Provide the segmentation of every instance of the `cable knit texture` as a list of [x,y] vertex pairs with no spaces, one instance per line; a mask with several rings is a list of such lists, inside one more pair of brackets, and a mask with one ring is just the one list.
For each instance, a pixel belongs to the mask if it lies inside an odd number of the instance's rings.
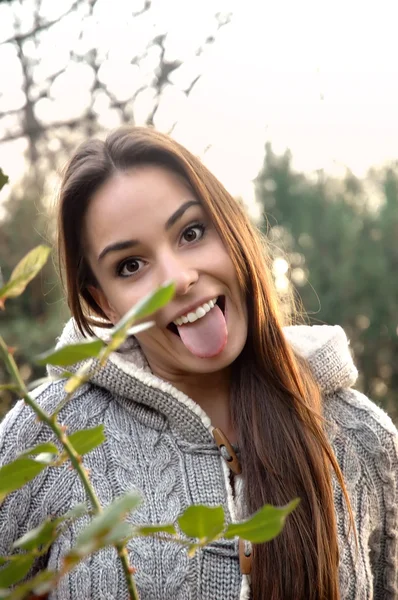
[[[189,504],[223,505],[228,520],[233,520],[239,512],[241,498],[232,497],[227,468],[212,437],[210,420],[198,405],[171,385],[152,375],[137,343],[133,339],[111,357],[108,363],[61,411],[60,420],[70,432],[104,423],[107,441],[84,457],[101,504],[106,505],[129,489],[140,489],[145,501],[128,519],[134,523],[174,521]],[[286,338],[295,351],[306,358],[323,391],[328,434],[345,478],[354,513],[359,545],[357,553],[341,491],[336,483],[334,488],[340,550],[341,597],[345,600],[391,600],[397,598],[398,456],[397,431],[388,416],[363,395],[351,388],[357,377],[345,335],[341,327],[300,326],[285,328]],[[236,540],[219,540],[189,559],[184,548],[171,542],[139,537],[128,544],[130,559],[136,570],[136,580],[141,600],[236,600],[249,597],[248,582],[240,573]],[[7,497],[0,509],[0,553],[9,553],[13,541],[47,517],[62,515],[75,504],[85,501],[84,490],[74,471],[64,466],[45,470],[29,484]],[[54,600],[122,600],[127,597],[127,589],[115,550],[107,547],[89,558],[63,579],[50,598]],[[0,464],[8,463],[24,450],[53,437],[47,426],[37,422],[31,410],[20,401],[0,425]],[[71,548],[87,517],[69,526],[34,568],[59,568],[63,555]],[[34,395],[42,407],[51,413],[64,397],[64,380],[56,380],[37,389]],[[72,319],[66,326],[59,345],[78,341],[79,337]],[[53,368],[50,374],[59,377],[62,371]]]

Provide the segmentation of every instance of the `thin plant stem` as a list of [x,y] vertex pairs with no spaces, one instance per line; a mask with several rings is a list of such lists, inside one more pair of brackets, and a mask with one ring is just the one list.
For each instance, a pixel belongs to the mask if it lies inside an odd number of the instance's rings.
[[114,547],[116,547],[118,554],[122,564],[123,569],[126,579],[130,600],[139,600],[139,596],[135,581],[133,576],[134,572],[134,568],[130,565],[128,557],[127,549],[125,544],[118,544]]

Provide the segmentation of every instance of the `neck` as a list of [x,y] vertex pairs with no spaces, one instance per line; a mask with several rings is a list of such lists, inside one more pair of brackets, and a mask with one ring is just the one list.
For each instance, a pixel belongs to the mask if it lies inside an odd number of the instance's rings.
[[217,427],[221,429],[232,443],[236,441],[231,421],[230,406],[230,368],[214,373],[197,374],[187,373],[166,373],[162,370],[150,364],[152,372],[157,376],[169,382],[177,389],[185,394],[193,400],[200,406],[210,419],[213,427]]

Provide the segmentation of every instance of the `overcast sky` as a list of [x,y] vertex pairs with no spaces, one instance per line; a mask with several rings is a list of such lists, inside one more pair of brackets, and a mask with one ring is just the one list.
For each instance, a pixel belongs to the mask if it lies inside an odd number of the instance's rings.
[[[336,173],[345,165],[361,176],[369,166],[398,158],[398,59],[397,42],[398,0],[359,1],[355,0],[273,0],[242,0],[218,2],[214,0],[156,0],[158,23],[168,23],[176,54],[196,43],[195,32],[206,27],[215,5],[229,7],[233,12],[232,22],[221,30],[215,43],[207,52],[201,63],[203,76],[186,102],[175,90],[170,89],[162,104],[155,124],[165,131],[178,119],[173,135],[201,157],[233,194],[242,195],[249,201],[252,192],[250,183],[262,164],[265,142],[269,139],[278,153],[290,146],[297,169],[308,171],[322,168]],[[117,51],[123,19],[120,8],[132,6],[130,0],[108,0],[103,3],[106,26],[102,33],[114,47],[113,63],[108,70],[116,85],[120,84],[121,92],[127,76]],[[20,167],[20,148],[13,151],[0,145],[0,164],[14,176]],[[54,105],[59,112],[79,101],[79,87],[71,80]],[[4,54],[0,59],[1,88],[4,92],[4,74],[12,84],[13,71]],[[62,44],[53,50],[62,54]],[[43,113],[51,108],[43,105]]]

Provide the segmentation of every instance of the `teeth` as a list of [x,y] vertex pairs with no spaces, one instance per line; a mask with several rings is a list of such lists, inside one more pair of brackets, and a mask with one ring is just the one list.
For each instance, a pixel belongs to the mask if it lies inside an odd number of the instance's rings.
[[203,307],[199,307],[196,312],[196,316],[199,318],[201,318],[206,315],[206,311]]
[[191,312],[186,315],[176,318],[173,322],[175,325],[180,326],[187,323],[192,323],[199,319],[204,317],[215,305],[217,301],[217,298],[214,298],[196,309],[197,311]]

